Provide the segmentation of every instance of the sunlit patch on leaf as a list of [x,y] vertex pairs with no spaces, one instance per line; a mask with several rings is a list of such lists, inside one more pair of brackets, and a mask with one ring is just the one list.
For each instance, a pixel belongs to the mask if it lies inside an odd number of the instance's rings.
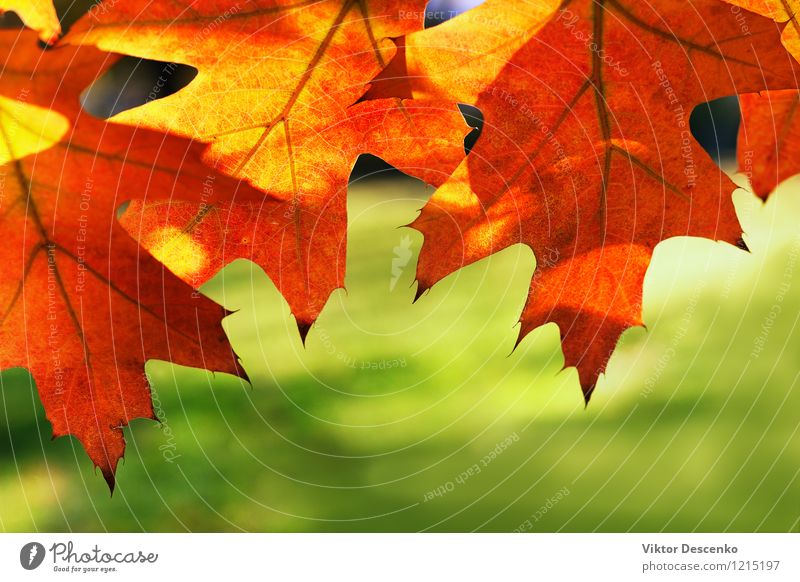
[[[53,111],[20,101],[0,96],[0,125],[3,131],[4,139],[0,139],[0,164],[5,164],[48,149],[60,141],[63,136],[69,131],[69,123],[65,117]],[[24,98],[25,94],[21,93],[20,97]]]
[[205,252],[202,246],[193,241],[190,234],[176,227],[168,226],[154,231],[147,236],[143,244],[156,259],[163,264],[179,277],[184,278],[190,278],[198,273],[204,268],[206,261]]

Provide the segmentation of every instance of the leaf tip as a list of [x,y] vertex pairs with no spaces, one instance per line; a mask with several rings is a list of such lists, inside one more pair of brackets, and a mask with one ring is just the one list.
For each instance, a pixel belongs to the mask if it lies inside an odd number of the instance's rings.
[[116,483],[115,478],[115,473],[114,469],[110,466],[98,466],[104,478],[109,489],[110,497],[113,497],[114,492]]
[[420,298],[424,294],[431,288],[425,284],[421,281],[417,279],[417,287],[415,291],[415,295],[412,303],[416,303]]
[[306,322],[297,320],[298,330],[303,346],[305,346],[308,333],[313,322]]
[[744,240],[743,237],[738,237],[735,242],[735,246],[744,251],[749,252],[750,252],[750,250],[747,244]]
[[[515,339],[515,341],[510,353],[509,352],[509,356],[516,350],[521,343],[523,339],[527,334],[527,331],[524,330],[524,324],[521,320],[517,324],[520,328]],[[513,327],[517,327],[516,325]]]
[[252,382],[247,372],[243,366],[241,361],[238,357],[234,356],[234,360],[237,372],[236,376],[252,387]]
[[594,391],[596,387],[596,382],[591,384],[581,386],[584,398],[585,403],[584,404],[584,409],[588,408],[589,403]]

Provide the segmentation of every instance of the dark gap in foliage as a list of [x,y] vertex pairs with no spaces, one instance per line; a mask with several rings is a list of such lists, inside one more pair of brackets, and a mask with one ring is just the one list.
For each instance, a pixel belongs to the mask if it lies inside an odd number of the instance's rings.
[[78,19],[88,12],[91,12],[95,17],[99,17],[103,12],[110,9],[101,5],[101,0],[55,0],[54,3],[59,20],[61,24],[63,35],[67,32]]
[[433,27],[449,20],[471,8],[475,7],[483,3],[484,0],[432,0],[425,6],[424,21],[424,27],[429,28]]
[[0,14],[0,30],[16,30],[24,28],[24,24],[17,14],[11,11]]
[[349,183],[352,184],[358,181],[377,179],[389,179],[408,178],[408,176],[380,158],[371,154],[362,154],[358,157],[350,176]]
[[196,68],[187,65],[123,56],[103,75],[88,87],[81,95],[81,103],[84,109],[93,116],[103,119],[108,118],[118,113],[173,94],[188,85],[196,76],[198,72]]
[[697,105],[690,115],[690,128],[694,137],[709,154],[714,161],[723,168],[730,165],[735,160],[738,130],[740,122],[740,110],[737,96],[729,96]]
[[465,154],[469,154],[474,146],[477,140],[481,134],[484,123],[484,116],[480,109],[474,106],[467,104],[459,104],[458,107],[464,119],[468,126],[473,128],[471,132],[464,137],[464,144]]
[[116,218],[119,220],[125,213],[130,205],[130,200],[126,200],[128,201],[125,201],[117,208],[116,213]]
[[[361,154],[357,160],[351,173],[350,182],[367,179],[408,178],[409,176],[378,157],[370,154]],[[465,136],[464,141],[465,154],[469,154],[480,134],[484,123],[483,113],[477,108],[466,104],[458,104],[459,109],[465,121],[473,130]]]

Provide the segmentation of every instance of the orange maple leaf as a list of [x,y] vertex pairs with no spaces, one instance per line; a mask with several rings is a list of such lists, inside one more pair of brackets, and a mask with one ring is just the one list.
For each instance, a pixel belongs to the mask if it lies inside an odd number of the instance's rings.
[[241,374],[219,322],[226,312],[182,282],[142,250],[115,220],[119,205],[133,196],[155,195],[197,200],[210,181],[217,197],[231,200],[236,194],[250,200],[261,196],[246,185],[216,174],[201,161],[202,145],[169,135],[107,124],[81,111],[80,93],[116,59],[91,48],[63,47],[42,51],[33,32],[1,31],[0,48],[4,64],[0,72],[0,222],[6,237],[0,253],[5,275],[0,282],[0,368],[23,366],[31,371],[55,435],[75,434],[113,489],[115,467],[124,452],[123,427],[136,417],[155,418],[143,364],[150,358]]
[[[356,158],[363,153],[377,155],[404,172],[437,186],[444,182],[464,156],[463,139],[468,129],[455,105],[412,101],[398,104],[394,98],[360,104],[348,109],[348,117],[342,122],[307,135],[297,132],[304,147],[295,152],[294,162],[305,174],[297,179],[312,191],[300,202],[277,200],[268,197],[258,202],[217,204],[169,202],[144,200],[131,204],[121,218],[122,226],[159,260],[179,276],[194,285],[207,281],[235,258],[246,258],[261,266],[287,300],[296,318],[303,338],[334,289],[344,286],[346,251],[347,202],[346,198],[349,174]],[[195,245],[206,260],[187,269],[184,254]]]
[[[343,286],[346,227],[346,182],[358,154],[369,151],[433,183],[449,174],[463,155],[462,139],[467,127],[453,104],[405,104],[396,98],[379,103],[353,105],[396,52],[391,38],[422,28],[425,1],[409,0],[290,2],[274,0],[256,0],[246,4],[184,0],[149,6],[145,12],[135,3],[108,3],[107,9],[82,18],[70,32],[65,41],[147,58],[168,59],[198,68],[198,75],[189,85],[173,95],[114,116],[111,121],[178,133],[210,144],[205,161],[231,175],[244,178],[267,193],[269,200],[256,207],[225,207],[212,210],[217,223],[237,220],[237,236],[210,241],[209,234],[197,234],[204,247],[225,244],[225,258],[201,272],[203,280],[227,261],[243,253],[263,266],[289,303],[304,335],[335,288]],[[134,230],[144,245],[172,266],[160,249],[177,244],[200,223],[208,224],[209,208],[195,207],[194,215],[186,205],[156,232]],[[243,247],[254,244],[261,249],[252,254]],[[240,223],[244,214],[253,218],[246,224]]]
[[[780,181],[800,172],[800,164],[796,142],[800,129],[800,120],[797,115],[798,91],[766,91],[759,95],[744,95],[740,97],[742,120],[740,127],[737,151],[740,170],[748,176],[754,192],[761,198],[767,198]],[[725,0],[730,3],[742,26],[747,27],[753,12],[772,19],[783,28],[782,41],[787,50],[800,62],[800,24],[796,18],[800,5],[799,0]]]
[[552,321],[560,327],[566,364],[577,367],[587,401],[622,331],[642,323],[642,282],[655,245],[665,238],[681,235],[701,236],[732,242],[741,234],[730,197],[734,187],[691,136],[688,117],[696,105],[726,95],[797,86],[793,61],[780,44],[780,31],[772,21],[752,14],[746,32],[731,7],[720,0],[632,2],[617,0],[489,2],[433,29],[408,35],[398,54],[367,95],[449,99],[476,105],[486,118],[482,134],[472,152],[434,196],[413,225],[426,236],[417,271],[422,291],[457,269],[517,242],[528,243],[539,260],[522,315],[520,338],[536,327]]
[[800,11],[800,0],[724,0],[732,5],[731,11],[735,14],[740,27],[745,34],[750,35],[754,33],[750,30],[750,20],[753,16],[750,12],[769,18],[782,26],[782,41],[787,50],[800,62],[800,24],[797,20],[797,16]]
[[739,99],[742,117],[737,146],[738,169],[749,178],[753,192],[765,200],[780,182],[800,172],[800,93],[794,89],[784,91],[767,91],[760,94],[741,95]]

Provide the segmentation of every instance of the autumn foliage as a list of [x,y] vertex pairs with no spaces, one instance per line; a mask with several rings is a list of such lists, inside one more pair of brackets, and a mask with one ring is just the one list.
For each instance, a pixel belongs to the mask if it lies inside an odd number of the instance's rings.
[[[344,286],[348,180],[357,156],[368,152],[437,188],[413,225],[425,238],[417,269],[418,295],[460,268],[519,242],[531,246],[538,263],[520,319],[519,338],[547,322],[559,326],[566,366],[576,366],[587,402],[622,332],[642,323],[642,284],[655,246],[671,236],[698,236],[735,244],[742,234],[730,197],[735,187],[692,136],[688,118],[697,104],[739,94],[743,116],[738,157],[758,196],[766,197],[780,181],[798,171],[798,25],[780,1],[491,0],[436,27],[424,29],[425,2],[417,0],[342,0],[307,3],[278,0],[148,2],[144,0],[99,3],[64,32],[49,1],[30,2],[0,1],[0,9],[16,12],[27,28],[0,29],[0,219],[7,237],[0,251],[5,276],[0,281],[0,367],[25,367],[32,373],[55,435],[75,434],[111,485],[124,445],[121,428],[137,417],[155,418],[143,364],[153,358],[245,376],[219,325],[226,312],[195,290],[237,257],[251,259],[267,273],[290,305],[303,338],[334,290]],[[82,94],[119,59],[121,54],[195,67],[198,75],[184,88],[102,121],[82,109]],[[457,104],[476,106],[484,120],[480,137],[467,156],[463,139],[470,130]]]

